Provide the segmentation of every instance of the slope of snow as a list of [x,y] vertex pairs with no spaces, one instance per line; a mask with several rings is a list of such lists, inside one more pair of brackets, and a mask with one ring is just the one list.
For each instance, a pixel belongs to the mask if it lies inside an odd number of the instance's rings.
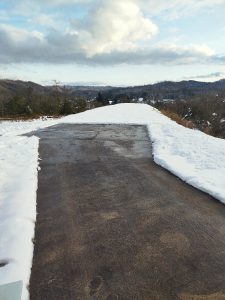
[[0,269],[0,284],[18,280],[24,280],[23,300],[28,300],[28,292],[26,288],[29,282],[30,272],[32,261],[33,246],[32,239],[34,235],[34,224],[36,217],[36,199],[38,156],[38,137],[22,137],[17,135],[49,126],[62,123],[80,124],[84,123],[101,124],[139,124],[147,126],[153,145],[153,153],[155,162],[167,169],[188,183],[206,192],[225,203],[225,140],[214,138],[198,131],[185,128],[172,121],[150,106],[143,104],[121,104],[112,106],[103,107],[66,117],[61,119],[44,121],[40,120],[21,122],[0,122],[0,263],[9,263]]

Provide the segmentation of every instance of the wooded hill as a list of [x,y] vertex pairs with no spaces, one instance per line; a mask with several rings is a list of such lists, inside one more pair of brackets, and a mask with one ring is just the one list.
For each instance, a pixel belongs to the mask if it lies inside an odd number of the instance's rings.
[[74,96],[83,97],[89,100],[95,98],[99,92],[100,92],[107,97],[111,98],[116,97],[121,94],[125,94],[130,97],[153,97],[175,99],[181,98],[198,94],[205,94],[220,93],[225,91],[225,79],[210,83],[195,81],[186,81],[176,82],[168,81],[152,84],[140,86],[121,87],[101,86],[73,86],[69,85],[65,86],[60,85],[44,86],[31,82],[7,80],[0,80],[0,101],[10,100],[12,97],[20,95],[30,95],[31,93],[42,96],[50,95],[55,92],[62,94],[66,91],[68,95]]
[[44,115],[58,116],[76,113],[100,106],[119,103],[130,102],[140,102],[147,103],[154,106],[183,124],[193,122],[193,126],[208,133],[216,136],[225,138],[225,79],[211,83],[192,81],[171,82],[171,81],[162,82],[150,85],[127,87],[111,87],[105,86],[101,87],[83,86],[64,86],[56,84],[49,86],[44,86],[31,82],[4,80],[0,80],[0,118],[34,117]]

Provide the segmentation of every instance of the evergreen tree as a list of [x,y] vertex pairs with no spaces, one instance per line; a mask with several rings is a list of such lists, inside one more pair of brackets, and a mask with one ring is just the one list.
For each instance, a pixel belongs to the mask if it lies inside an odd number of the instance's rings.
[[65,100],[63,103],[60,113],[62,115],[66,115],[71,114],[73,113],[73,109],[72,104],[69,100]]
[[101,94],[103,93],[99,92],[96,98],[96,101],[102,105],[103,106],[108,105],[108,102],[106,98],[105,100],[105,97]]

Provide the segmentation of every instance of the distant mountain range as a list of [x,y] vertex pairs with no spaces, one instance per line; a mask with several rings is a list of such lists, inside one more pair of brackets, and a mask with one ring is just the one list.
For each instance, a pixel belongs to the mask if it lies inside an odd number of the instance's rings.
[[100,91],[105,97],[112,98],[121,95],[126,95],[130,97],[164,97],[173,99],[176,98],[180,98],[196,94],[218,93],[225,90],[225,79],[214,82],[202,82],[190,80],[191,81],[179,81],[181,82],[166,81],[148,85],[138,86],[122,87],[100,86],[44,86],[31,82],[7,80],[0,80],[0,100],[6,100],[17,95],[26,95],[31,92],[37,95],[47,95],[55,91],[59,93],[65,92],[69,95],[75,95],[84,97],[90,99],[95,98]]

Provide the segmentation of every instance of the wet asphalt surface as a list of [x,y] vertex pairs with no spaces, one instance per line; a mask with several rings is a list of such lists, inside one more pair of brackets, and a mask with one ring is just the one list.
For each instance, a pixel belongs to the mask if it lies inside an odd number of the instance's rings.
[[161,299],[165,300],[188,299],[198,300],[225,299],[225,206],[207,195],[189,186],[154,163],[151,154],[151,145],[146,128],[142,126],[114,125],[58,125],[39,131],[36,135],[40,136],[40,147],[39,152],[41,157],[37,198],[37,218],[35,238],[34,257],[30,285],[30,300],[84,300],[89,299],[122,300]]

